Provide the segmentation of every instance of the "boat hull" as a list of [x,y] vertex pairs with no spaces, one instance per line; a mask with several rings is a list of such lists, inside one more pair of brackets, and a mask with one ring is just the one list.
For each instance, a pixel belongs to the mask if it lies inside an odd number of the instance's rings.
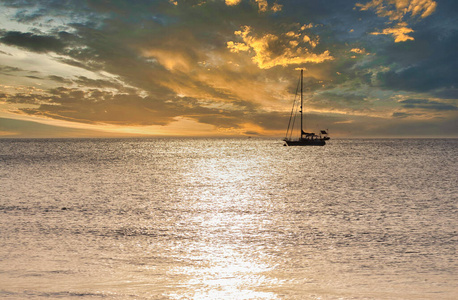
[[324,146],[326,143],[324,139],[309,140],[305,140],[305,139],[303,140],[285,140],[286,145],[291,146]]

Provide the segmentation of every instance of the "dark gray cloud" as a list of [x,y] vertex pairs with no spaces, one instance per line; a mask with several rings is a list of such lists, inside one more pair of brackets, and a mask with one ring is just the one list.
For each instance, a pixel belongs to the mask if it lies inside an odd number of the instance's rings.
[[406,100],[400,101],[400,102],[404,108],[417,108],[431,110],[447,111],[451,111],[458,110],[458,108],[456,105],[429,100],[423,99],[408,99]]
[[48,75],[48,79],[49,79],[56,82],[68,84],[71,84],[72,81],[65,78],[61,76],[54,75],[50,75],[49,77]]
[[26,75],[28,76],[24,76],[28,78],[41,80],[42,78],[37,76],[31,75]]
[[391,115],[395,118],[404,118],[414,115],[412,114],[401,112],[395,112]]
[[0,72],[4,74],[8,74],[8,75],[12,73],[20,72],[21,71],[25,71],[22,69],[17,67],[5,66],[0,65]]
[[112,81],[112,80],[95,79],[91,79],[84,76],[79,76],[75,79],[71,81],[75,83],[82,87],[103,88],[111,88],[115,89],[119,91],[124,90],[128,90],[131,92],[136,93],[132,89],[128,89],[124,87],[121,83]]
[[0,51],[0,54],[9,55],[7,56],[12,56],[12,54],[10,53],[8,53],[4,51]]
[[10,103],[33,104],[37,104],[41,103],[46,102],[48,101],[48,97],[45,96],[40,94],[17,93],[12,96],[8,94],[7,95],[4,99],[5,102]]
[[0,42],[8,45],[12,45],[28,49],[32,51],[39,52],[47,52],[51,51],[56,52],[61,52],[65,46],[63,42],[59,39],[53,36],[40,35],[36,35],[32,33],[28,32],[25,33],[17,31],[10,31],[5,33],[4,33],[0,39]]
[[435,90],[432,94],[436,97],[447,99],[458,99],[458,88],[453,87],[451,88],[447,88]]

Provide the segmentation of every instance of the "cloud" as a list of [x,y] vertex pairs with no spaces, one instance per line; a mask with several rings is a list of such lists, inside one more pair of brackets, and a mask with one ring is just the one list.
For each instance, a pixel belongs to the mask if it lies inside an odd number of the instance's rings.
[[361,11],[374,10],[379,17],[388,18],[390,24],[394,23],[394,26],[383,29],[381,32],[372,32],[371,35],[393,35],[396,43],[414,40],[414,38],[408,34],[415,32],[412,28],[409,28],[408,22],[416,22],[417,20],[426,18],[435,12],[437,5],[436,1],[430,0],[373,0],[364,4],[356,3],[355,8],[358,7]]
[[381,32],[373,32],[370,34],[375,35],[393,35],[394,38],[396,43],[400,42],[404,42],[409,40],[413,40],[415,39],[407,34],[414,32],[414,30],[405,26],[408,24],[403,22],[396,25],[395,27],[391,28],[386,28]]
[[225,0],[226,5],[231,6],[237,5],[242,1],[240,0]]
[[174,51],[173,49],[168,50],[166,49],[160,49],[154,48],[156,49],[152,49],[144,50],[142,54],[145,57],[154,57],[158,62],[160,64],[168,70],[173,71],[180,70],[185,72],[191,69],[194,61],[187,52]]
[[395,112],[391,115],[395,118],[405,118],[411,116],[412,114],[401,112]]
[[452,87],[450,88],[442,88],[438,89],[433,92],[433,95],[440,98],[449,99],[458,99],[458,88]]
[[55,52],[59,52],[63,50],[65,46],[63,42],[59,39],[53,36],[37,35],[29,32],[25,33],[17,31],[11,31],[4,33],[0,39],[0,43],[1,42],[8,45],[12,45],[28,49],[32,51],[39,52],[48,52],[52,51]]
[[70,84],[72,83],[72,81],[65,78],[61,76],[53,75],[49,75],[48,78],[49,79],[53,81],[61,83]]
[[278,66],[298,65],[306,63],[320,63],[335,59],[330,54],[329,49],[319,54],[313,53],[309,50],[314,48],[318,42],[318,38],[311,40],[309,36],[301,32],[296,33],[291,31],[278,35],[270,33],[259,35],[254,34],[251,26],[244,26],[241,31],[236,31],[235,35],[240,37],[243,42],[238,42],[230,41],[226,43],[231,52],[237,53],[242,52],[249,52],[254,53],[251,60],[261,69],[269,69]]
[[12,103],[29,104],[39,105],[41,103],[45,103],[47,102],[49,98],[45,96],[40,94],[24,93],[18,93],[13,96],[9,94],[4,97],[3,100],[4,101],[8,103]]
[[349,51],[351,52],[359,54],[365,54],[366,52],[366,50],[364,49],[357,48],[353,48]]
[[127,88],[122,84],[113,80],[101,79],[92,79],[85,76],[78,76],[71,80],[66,79],[54,76],[52,76],[51,79],[64,83],[74,83],[84,88],[89,88],[89,87],[101,89],[110,89],[114,91],[121,91],[123,92],[127,91],[131,92],[135,92],[135,89],[131,89]]
[[361,11],[371,10],[375,10],[376,14],[380,17],[387,17],[393,21],[399,21],[403,20],[407,16],[425,18],[432,14],[436,9],[437,5],[436,1],[430,0],[373,0],[365,4],[356,3],[355,7],[359,7]]
[[257,2],[259,11],[262,12],[266,12],[268,8],[268,5],[267,0],[254,0]]
[[457,106],[452,104],[439,102],[438,101],[423,99],[406,99],[408,100],[403,100],[399,102],[405,108],[415,108],[428,110],[447,111],[453,111],[458,110]]
[[22,69],[17,67],[5,66],[0,65],[0,73],[6,74],[9,75],[13,73],[19,72],[21,71],[25,71]]
[[335,110],[336,111],[340,111],[344,110],[349,111],[361,111],[366,110],[373,105],[370,101],[368,101],[367,97],[359,91],[354,91],[347,89],[337,88],[333,90],[329,90],[318,92],[314,95],[312,99],[308,100],[309,105],[311,104],[313,108],[320,109],[325,109],[329,111]]

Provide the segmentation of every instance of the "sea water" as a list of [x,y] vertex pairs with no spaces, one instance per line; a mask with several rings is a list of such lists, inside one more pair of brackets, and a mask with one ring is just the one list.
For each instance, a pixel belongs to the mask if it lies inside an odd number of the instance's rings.
[[285,147],[279,139],[221,139],[166,138],[158,139],[0,139],[0,298],[9,299],[346,299],[458,299],[457,202],[458,139],[414,139],[330,140],[325,147]]

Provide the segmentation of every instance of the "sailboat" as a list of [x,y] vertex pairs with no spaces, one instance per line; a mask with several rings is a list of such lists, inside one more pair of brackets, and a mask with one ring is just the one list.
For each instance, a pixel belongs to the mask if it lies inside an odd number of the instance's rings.
[[292,146],[324,146],[327,140],[331,139],[328,135],[327,130],[321,130],[319,135],[312,133],[305,132],[303,129],[304,120],[303,113],[303,70],[301,70],[300,85],[300,107],[299,111],[300,115],[300,137],[294,139],[293,136],[294,126],[296,115],[294,111],[295,109],[297,110],[296,97],[294,100],[290,118],[287,129],[286,136],[284,139],[285,145]]

